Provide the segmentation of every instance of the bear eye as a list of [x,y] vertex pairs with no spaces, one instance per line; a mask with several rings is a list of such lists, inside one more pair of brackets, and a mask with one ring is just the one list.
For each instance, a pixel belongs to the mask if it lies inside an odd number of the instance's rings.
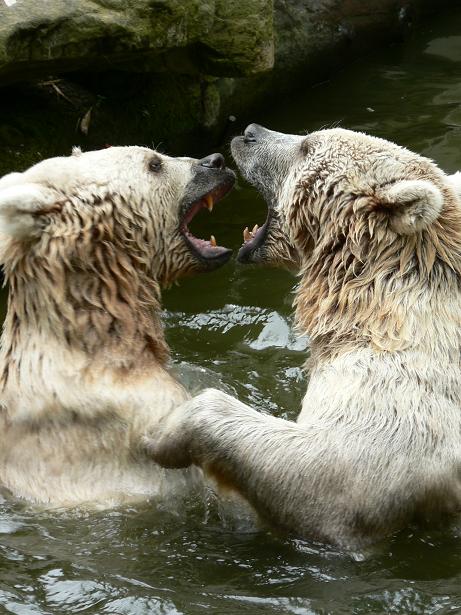
[[156,156],[150,160],[148,165],[149,171],[156,173],[158,173],[162,168],[162,162],[160,158]]

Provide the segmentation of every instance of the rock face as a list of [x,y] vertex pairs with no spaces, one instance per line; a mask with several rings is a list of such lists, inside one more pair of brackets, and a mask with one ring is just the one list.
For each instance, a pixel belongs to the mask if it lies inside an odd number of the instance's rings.
[[270,69],[273,64],[272,0],[266,0],[130,0],[18,0],[9,6],[0,0],[0,78],[3,84],[13,81],[42,77],[50,74],[81,70],[119,70],[159,72],[168,70],[216,75],[243,75]]

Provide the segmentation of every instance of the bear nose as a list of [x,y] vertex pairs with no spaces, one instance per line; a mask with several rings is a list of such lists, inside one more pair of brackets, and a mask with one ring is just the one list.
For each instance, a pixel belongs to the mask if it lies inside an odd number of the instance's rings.
[[204,158],[199,161],[200,166],[216,169],[225,169],[225,160],[221,153],[214,153]]
[[244,142],[247,143],[255,143],[257,140],[258,133],[259,133],[263,130],[265,130],[259,125],[254,123],[247,126],[247,127],[244,132]]

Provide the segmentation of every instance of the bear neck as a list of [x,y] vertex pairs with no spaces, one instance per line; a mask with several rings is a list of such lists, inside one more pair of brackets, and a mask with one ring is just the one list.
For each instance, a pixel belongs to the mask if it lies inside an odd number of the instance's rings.
[[[295,300],[297,326],[302,333],[308,335],[311,341],[309,369],[348,353],[363,349],[385,353],[416,353],[426,356],[428,361],[436,361],[441,365],[459,363],[461,336],[459,321],[461,310],[461,216],[456,206],[446,208],[444,218],[439,220],[437,229],[431,228],[410,238],[395,236],[389,245],[367,238],[355,238],[354,242],[341,241],[337,238],[316,246],[314,250],[304,261],[301,270],[301,280]],[[362,245],[364,254],[357,253]]]
[[158,283],[137,267],[125,253],[120,261],[115,258],[110,261],[102,255],[99,259],[91,261],[92,269],[73,265],[70,269],[65,262],[45,268],[40,260],[23,258],[15,262],[13,271],[6,265],[5,272],[9,287],[8,308],[3,328],[0,361],[0,377],[4,388],[12,373],[20,374],[23,360],[30,362],[29,356],[41,357],[36,369],[41,363],[54,364],[57,374],[63,362],[73,361],[83,372],[99,368],[125,376],[160,367],[166,367],[169,355],[161,321],[160,289]]

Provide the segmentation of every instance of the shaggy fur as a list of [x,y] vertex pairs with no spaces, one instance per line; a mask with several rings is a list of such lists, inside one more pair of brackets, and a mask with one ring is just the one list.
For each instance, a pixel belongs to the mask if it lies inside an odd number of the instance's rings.
[[[155,465],[143,443],[144,433],[153,431],[161,417],[189,397],[181,385],[172,378],[167,369],[168,349],[162,329],[160,307],[160,289],[187,273],[201,270],[204,266],[192,255],[178,229],[181,202],[195,181],[198,165],[196,160],[170,158],[141,147],[120,147],[82,154],[78,149],[72,157],[47,160],[21,174],[15,173],[0,179],[1,260],[9,286],[8,311],[3,330],[0,357],[0,483],[16,495],[37,502],[61,506],[91,502],[106,506],[141,497],[184,495],[200,482],[198,471],[168,472]],[[201,173],[222,173],[202,168]]]
[[447,177],[433,162],[386,141],[342,129],[324,130],[304,137],[279,134],[254,125],[232,143],[233,154],[243,175],[264,194],[270,209],[264,231],[241,250],[241,260],[285,265],[287,252],[294,253],[292,263],[298,265],[300,280],[295,299],[297,327],[311,338],[310,379],[297,424],[261,414],[221,392],[208,390],[171,413],[150,448],[164,466],[184,466],[192,462],[223,478],[250,501],[265,520],[293,532],[354,548],[377,540],[410,522],[438,520],[461,509],[461,209],[459,176]]

